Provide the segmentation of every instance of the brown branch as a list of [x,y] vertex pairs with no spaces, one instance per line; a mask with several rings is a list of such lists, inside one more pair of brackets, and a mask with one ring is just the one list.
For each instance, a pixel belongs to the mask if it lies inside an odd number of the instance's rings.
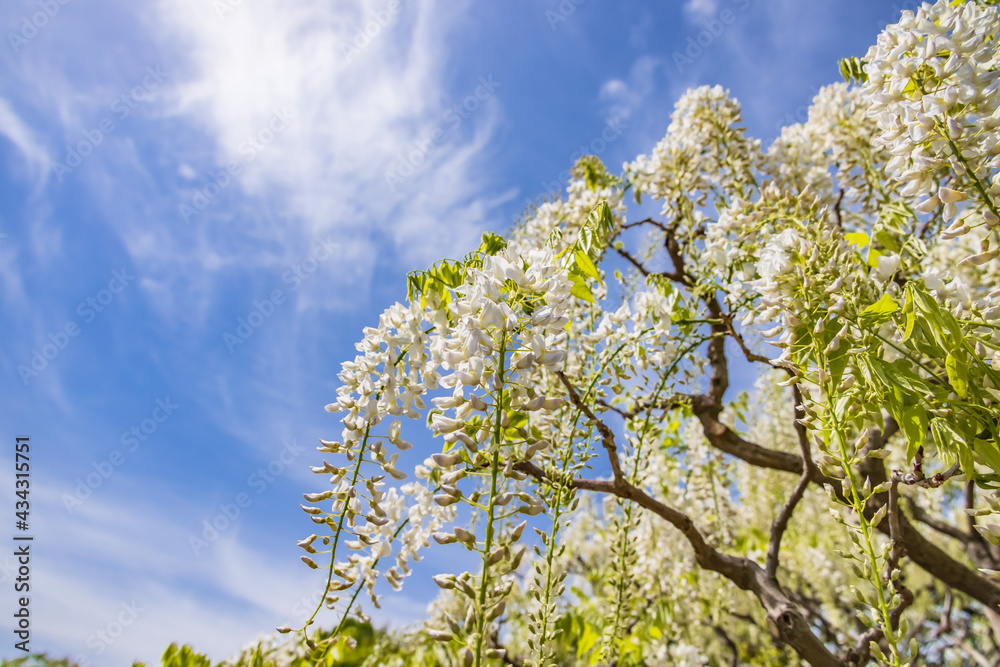
[[[995,612],[1000,610],[1000,586],[956,560],[923,536],[903,513],[899,513],[899,536],[905,548],[909,560],[923,569],[943,584],[963,592]],[[861,472],[867,476],[873,488],[887,481],[885,466],[881,460],[869,457],[861,465]],[[873,494],[866,506],[866,516],[871,517],[888,501],[887,492]],[[877,528],[882,532],[891,536],[888,518],[884,518]]]
[[641,263],[624,248],[614,245],[610,247],[621,256],[631,263],[643,276],[648,276],[650,273]]
[[843,232],[842,212],[841,208],[845,193],[845,189],[840,188],[839,194],[833,210],[837,227]]
[[706,401],[701,397],[696,397],[691,406],[693,412],[702,424],[704,434],[713,447],[753,465],[761,467],[799,474],[803,472],[802,458],[791,453],[768,449],[744,439],[734,432],[731,428],[719,421],[718,417],[721,411],[717,405]]
[[[570,486],[576,489],[610,494],[633,502],[663,519],[683,534],[694,552],[696,562],[704,569],[719,573],[741,589],[753,593],[768,614],[768,627],[776,640],[793,648],[800,657],[816,667],[844,667],[844,663],[834,656],[819,638],[815,636],[799,608],[763,570],[751,560],[722,553],[710,545],[688,516],[682,512],[656,499],[629,483],[620,475],[611,480],[576,479],[570,480]],[[546,473],[530,462],[519,462],[515,468],[542,481],[551,481]],[[605,443],[613,462],[618,460],[612,432],[593,416],[602,437],[611,441]],[[571,392],[571,400],[582,402],[567,380],[562,380]],[[578,407],[586,414],[591,411],[587,406]]]
[[[890,622],[894,631],[898,628],[900,618],[905,609],[913,603],[914,595],[904,584],[901,569],[901,560],[906,554],[906,547],[901,534],[901,527],[899,503],[898,479],[895,473],[892,478],[888,492],[888,505],[887,516],[889,524],[889,531],[892,547],[886,566],[886,580],[891,582],[894,590],[900,597],[900,602],[890,613]],[[898,570],[900,571],[894,580],[892,574]]]
[[[956,560],[922,535],[904,515],[900,514],[900,533],[910,560],[947,586],[963,592],[993,610],[1000,610],[1000,586]],[[694,401],[691,408],[701,421],[706,437],[713,446],[752,465],[801,475],[803,471],[802,459],[792,454],[768,449],[744,440],[717,419],[718,408]],[[869,458],[863,463],[874,487],[886,480],[884,465],[875,459]],[[824,475],[815,467],[810,479],[820,485],[829,484],[838,496],[842,494],[840,482]],[[885,493],[877,494],[866,513],[870,516],[886,502]],[[890,419],[880,435],[882,441],[897,431],[897,425]],[[877,528],[885,534],[889,533],[888,522],[884,520]]]
[[757,362],[764,363],[773,366],[774,364],[767,357],[752,352],[747,346],[743,338],[735,329],[732,317],[729,313],[724,312],[715,293],[707,294],[703,299],[709,312],[713,318],[720,320],[721,326],[719,330],[731,337],[736,342],[747,361],[752,363]]
[[646,224],[652,225],[666,232],[668,231],[667,226],[663,223],[655,220],[649,217],[645,218],[645,219],[634,222],[623,224],[620,229],[624,230],[640,226]]
[[594,414],[590,407],[586,405],[572,384],[562,371],[555,371],[558,377],[567,390],[573,405],[593,422],[601,435],[603,445],[607,452],[614,477],[615,483],[624,483],[625,479],[620,462],[613,432],[607,425]]
[[802,458],[802,475],[783,509],[772,525],[765,569],[770,577],[775,578],[779,562],[780,545],[794,509],[803,496],[807,487],[817,472],[811,454],[811,447],[809,442],[807,430],[800,420],[806,416],[803,399],[797,385],[793,385],[794,409],[794,422]]
[[792,514],[796,506],[803,496],[805,491],[811,480],[811,475],[810,471],[804,471],[792,493],[781,512],[772,525],[770,533],[770,540],[766,560],[765,571],[769,577],[776,578],[779,559],[780,545]]
[[678,242],[676,238],[676,224],[667,231],[665,242],[665,247],[674,267],[674,272],[662,274],[683,285],[690,287],[693,283],[685,267],[685,262]]
[[738,667],[739,663],[739,651],[737,646],[720,625],[712,625],[713,629],[716,635],[722,643],[726,645],[728,649],[732,652],[730,667]]
[[911,498],[907,498],[907,503],[909,512],[913,519],[929,527],[942,534],[958,540],[963,544],[967,544],[971,537],[957,527],[936,518],[930,515]]
[[627,420],[639,413],[629,410],[624,410],[607,402],[602,399],[598,398],[595,402],[606,409],[613,411],[620,415],[623,419]]

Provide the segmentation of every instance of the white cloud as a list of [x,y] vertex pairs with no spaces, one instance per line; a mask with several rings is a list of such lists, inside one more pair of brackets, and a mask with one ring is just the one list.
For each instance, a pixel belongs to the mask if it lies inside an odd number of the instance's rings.
[[[221,18],[210,3],[190,1],[161,3],[162,29],[158,37],[164,44],[172,44],[188,62],[175,73],[166,114],[183,120],[208,139],[209,151],[194,185],[202,187],[209,174],[233,159],[246,162],[234,183],[247,197],[267,199],[272,212],[285,223],[275,229],[273,219],[252,221],[246,233],[279,241],[294,254],[295,241],[329,232],[370,239],[374,231],[408,262],[421,266],[443,255],[466,250],[490,215],[478,197],[484,177],[485,154],[496,120],[497,103],[492,92],[457,130],[445,115],[450,105],[477,91],[478,81],[454,82],[460,98],[453,100],[443,70],[448,56],[445,35],[455,28],[464,7],[450,4],[445,12],[438,2],[404,3],[396,15],[387,10],[389,2],[304,2],[292,8],[276,0],[241,4]],[[137,255],[154,260],[184,254],[184,242],[200,245],[197,256],[207,256],[209,247],[226,254],[212,238],[190,238],[171,249],[169,238],[150,240],[147,224],[128,231],[129,248]],[[431,139],[439,129],[441,136],[426,159],[392,191],[384,176],[406,151]],[[264,135],[276,109],[294,111],[294,118],[259,152],[249,147],[247,137]],[[370,275],[370,262],[346,261],[340,270],[365,282]],[[217,226],[221,207],[209,207],[190,225]],[[241,262],[266,259],[249,255],[245,246],[238,249]],[[357,30],[367,28],[377,35],[356,41]],[[184,202],[196,194],[193,188],[180,196]]]
[[617,78],[606,81],[600,88],[599,97],[604,115],[608,118],[629,119],[634,111],[642,106],[646,99],[656,91],[656,73],[662,62],[659,58],[644,56],[636,60],[631,67],[627,80]]
[[[69,515],[52,486],[36,479],[35,489],[38,541],[34,544],[32,609],[35,628],[32,645],[54,654],[88,658],[85,663],[100,667],[130,664],[134,658],[158,665],[159,656],[171,642],[186,643],[219,661],[277,626],[306,620],[305,608],[317,601],[323,579],[297,562],[292,543],[275,545],[271,528],[254,528],[243,523],[220,534],[216,541],[195,558],[187,541],[192,527],[176,516],[191,510],[180,496],[146,486],[146,493],[159,499],[157,504],[133,497],[127,500],[113,489],[101,489]],[[425,605],[397,592],[387,610],[376,615],[377,622],[398,626],[421,616]],[[72,545],[72,549],[49,549],[46,536],[58,536],[60,543]],[[134,618],[122,618],[123,609],[135,606]],[[334,617],[331,611],[322,617],[327,624]],[[108,642],[100,637],[102,631],[114,641]],[[10,563],[0,561],[5,572]]]
[[47,172],[50,159],[45,149],[35,136],[34,132],[18,115],[4,98],[0,97],[0,133],[13,143],[22,155],[28,167],[28,171],[34,182],[36,189],[40,189],[44,184],[47,178]]
[[683,12],[686,18],[693,22],[705,21],[714,17],[719,13],[720,5],[720,0],[686,0],[683,7]]

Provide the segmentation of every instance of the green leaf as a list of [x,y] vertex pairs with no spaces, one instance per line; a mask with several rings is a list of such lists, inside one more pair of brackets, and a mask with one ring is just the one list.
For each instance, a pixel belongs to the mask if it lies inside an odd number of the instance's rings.
[[838,64],[840,72],[847,83],[867,83],[868,77],[864,69],[865,61],[857,57],[848,57],[840,60]]
[[587,254],[581,250],[577,250],[574,255],[575,265],[580,271],[596,280],[600,283],[602,283],[600,274],[596,266]]
[[481,243],[477,252],[490,256],[495,255],[506,247],[507,243],[503,237],[489,232],[484,232]]
[[586,183],[589,190],[594,191],[600,188],[605,188],[614,186],[620,184],[620,179],[610,174],[605,166],[597,156],[591,155],[584,155],[577,162],[571,170],[571,174],[576,178],[582,178]]
[[869,246],[869,251],[867,261],[868,266],[873,267],[873,268],[878,266],[878,258],[884,254],[881,251]]
[[[930,327],[935,339],[943,350],[960,348],[964,337],[961,328],[953,315],[942,309],[935,299],[921,289],[913,288],[914,304],[920,311],[926,314],[929,322],[932,326]],[[946,328],[952,339],[952,345],[942,338],[942,334]]]
[[[922,396],[926,394],[930,391],[930,387],[904,363],[897,362],[889,363],[875,357],[872,361],[880,365],[890,384],[906,390],[912,396]],[[910,404],[915,401],[909,401]]]
[[596,301],[591,290],[583,276],[576,274],[570,274],[570,278],[573,283],[571,290],[572,295],[585,301],[596,303]]
[[607,239],[613,229],[613,219],[607,202],[601,201],[590,213],[587,220],[581,229],[576,244],[577,248],[583,251],[592,258],[596,258],[606,245]]
[[845,235],[845,240],[850,244],[858,246],[859,248],[863,248],[869,245],[870,239],[867,233],[863,232],[853,232]]
[[916,405],[905,409],[899,421],[899,425],[907,439],[907,462],[911,461],[916,454],[918,449],[923,445],[929,425],[929,419],[926,411],[922,406]]
[[949,353],[946,358],[945,365],[949,381],[958,396],[964,399],[968,397],[968,366],[966,362],[953,354]]
[[876,240],[884,247],[892,252],[899,252],[900,248],[898,243],[894,237],[893,237],[887,232],[883,230],[879,230],[875,235]]
[[907,342],[912,335],[916,318],[913,303],[912,288],[908,285],[905,295],[905,301],[902,311],[906,317],[906,323],[905,328],[902,333],[902,342]]
[[582,635],[579,640],[577,647],[577,660],[579,661],[587,652],[591,650],[601,636],[588,624],[586,624]]
[[1000,471],[1000,450],[997,449],[997,445],[995,441],[983,440],[976,439],[973,442],[974,450],[993,471]]
[[899,310],[899,306],[889,294],[884,294],[878,301],[865,308],[860,315],[862,324],[873,328],[881,324],[890,320],[893,314]]

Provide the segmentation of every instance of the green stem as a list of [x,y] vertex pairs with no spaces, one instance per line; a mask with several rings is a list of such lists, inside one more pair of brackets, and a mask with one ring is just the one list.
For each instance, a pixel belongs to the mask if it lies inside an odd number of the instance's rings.
[[[899,652],[894,631],[891,625],[891,613],[886,597],[884,584],[881,577],[877,550],[873,542],[873,531],[864,512],[867,500],[862,498],[855,480],[850,462],[854,455],[849,455],[845,435],[834,405],[830,398],[836,391],[831,378],[822,383],[827,402],[827,409],[835,438],[840,452],[841,465],[850,484],[849,500],[857,517],[864,542],[863,548],[872,568],[871,574],[868,580],[876,590],[878,598],[878,610],[882,618],[884,636],[890,647],[895,667],[901,665]],[[829,379],[830,377],[826,358],[819,346],[818,341],[813,337],[813,346],[818,364]]]
[[493,452],[491,466],[490,500],[488,505],[485,541],[483,555],[483,569],[480,586],[478,604],[475,667],[481,667],[486,627],[486,603],[489,580],[490,558],[494,535],[495,505],[497,495],[500,472],[500,448],[503,437],[501,421],[503,412],[503,386],[505,372],[506,350],[506,335],[504,331],[501,335],[498,376],[500,385],[497,390],[496,403],[495,427],[493,437]]
[[[322,598],[310,617],[299,631],[304,631],[313,621],[322,608],[326,596],[329,592],[332,581],[338,543],[349,508],[349,498],[345,498],[343,504],[338,523],[331,552],[331,562],[329,568],[328,576]],[[361,447],[358,454],[350,485],[352,489],[357,482],[367,443],[371,426],[367,425],[365,430]]]

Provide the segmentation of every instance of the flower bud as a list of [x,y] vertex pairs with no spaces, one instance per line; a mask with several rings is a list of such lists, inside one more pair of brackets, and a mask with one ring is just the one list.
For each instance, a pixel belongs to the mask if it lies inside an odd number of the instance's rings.
[[943,203],[948,204],[952,204],[961,202],[966,200],[968,197],[965,192],[959,191],[944,187],[940,187],[938,192],[938,196]]
[[461,458],[459,455],[451,454],[436,453],[431,456],[432,460],[439,466],[443,468],[451,467],[461,462]]
[[446,507],[456,503],[461,499],[457,496],[453,496],[448,494],[436,494],[433,498],[434,502],[438,505],[442,507]]
[[527,524],[526,519],[519,524],[515,528],[512,533],[511,538],[512,542],[515,542],[519,540]]
[[475,535],[457,526],[454,530],[454,534],[457,540],[468,546],[474,545],[476,541]]

